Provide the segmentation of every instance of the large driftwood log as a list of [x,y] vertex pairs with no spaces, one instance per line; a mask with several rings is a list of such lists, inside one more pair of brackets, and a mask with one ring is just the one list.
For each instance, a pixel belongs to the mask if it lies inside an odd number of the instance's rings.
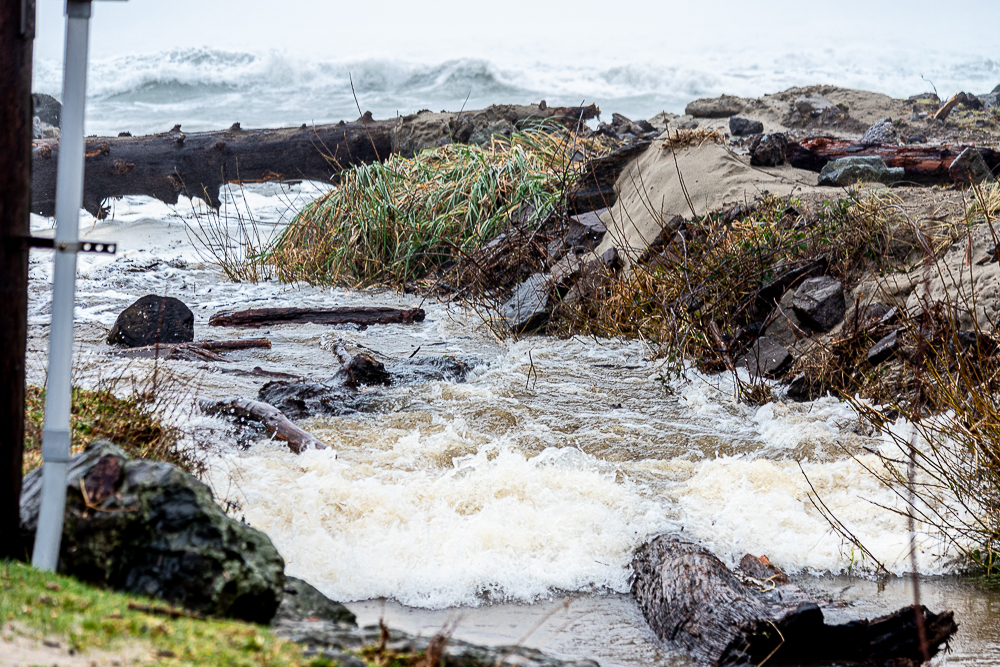
[[[390,133],[395,121],[372,121],[297,128],[242,130],[237,123],[225,131],[184,133],[178,125],[168,133],[139,137],[128,136],[89,138],[86,146],[83,208],[100,219],[107,214],[102,204],[106,199],[128,195],[149,195],[169,204],[176,204],[180,195],[201,197],[217,208],[220,187],[227,182],[247,182],[303,180],[331,181],[347,166],[387,159],[391,151]],[[36,141],[33,151],[32,212],[47,216],[54,215],[59,140]]]
[[[906,145],[902,146],[882,144],[863,145],[849,141],[823,137],[818,137],[790,143],[786,146],[786,159],[794,167],[819,172],[827,162],[844,157],[869,156],[881,157],[888,167],[903,167],[905,180],[919,184],[940,184],[953,182],[948,168],[966,146],[926,146]],[[1000,166],[1000,152],[989,148],[977,147],[988,167],[995,172]]]
[[918,618],[913,607],[906,607],[892,614],[871,620],[859,620],[840,625],[826,625],[819,605],[790,583],[778,570],[753,557],[744,558],[743,571],[752,570],[741,578],[704,548],[672,535],[661,535],[639,549],[633,559],[634,577],[632,591],[652,629],[661,640],[672,642],[686,650],[701,664],[716,666],[758,664],[765,662],[806,662],[832,660],[847,660],[868,665],[915,665],[924,662],[917,622],[922,620],[927,654],[932,658],[957,629],[951,611],[937,615],[920,606]]
[[[595,105],[584,107],[549,107],[541,105],[494,105],[484,110],[455,114],[423,112],[398,119],[375,121],[369,112],[355,122],[280,129],[242,129],[237,122],[229,130],[185,133],[179,124],[167,133],[145,136],[92,137],[87,140],[83,207],[98,218],[106,216],[105,200],[126,195],[148,195],[175,205],[180,195],[201,197],[216,208],[219,204],[219,188],[226,183],[311,180],[336,182],[339,173],[350,166],[386,160],[393,151],[407,154],[448,141],[465,142],[478,130],[500,120],[520,129],[534,121],[548,120],[572,127],[601,113]],[[47,216],[54,215],[59,140],[41,140],[33,143],[32,212]]]
[[326,445],[309,433],[292,423],[281,411],[267,403],[245,398],[234,397],[214,401],[203,399],[199,401],[199,406],[204,413],[212,415],[220,414],[225,416],[246,418],[261,422],[276,438],[287,442],[290,450],[297,455],[307,448],[326,449]]
[[365,326],[371,325],[400,323],[407,324],[423,321],[425,317],[425,311],[419,308],[409,309],[400,309],[388,307],[360,306],[354,307],[318,308],[272,308],[250,309],[238,311],[221,311],[213,315],[209,321],[209,326],[246,327],[258,327],[282,323],[353,324]]

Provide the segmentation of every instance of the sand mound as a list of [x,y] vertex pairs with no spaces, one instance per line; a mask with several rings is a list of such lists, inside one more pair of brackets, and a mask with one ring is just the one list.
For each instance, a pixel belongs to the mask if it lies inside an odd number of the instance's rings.
[[[671,151],[666,141],[657,140],[622,172],[616,183],[618,201],[600,217],[610,231],[596,252],[601,253],[614,245],[630,265],[659,234],[663,223],[678,214],[687,218],[727,206],[746,205],[765,193],[785,196],[819,192],[816,173],[786,166],[767,168],[750,167],[748,157],[738,155],[721,144],[711,141]],[[840,191],[822,188],[832,198]],[[690,201],[685,195],[678,173],[682,176]]]

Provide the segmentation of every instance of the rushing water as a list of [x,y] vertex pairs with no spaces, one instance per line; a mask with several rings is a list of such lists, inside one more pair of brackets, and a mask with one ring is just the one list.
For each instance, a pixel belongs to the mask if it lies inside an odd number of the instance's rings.
[[[879,583],[847,576],[870,566],[833,532],[808,499],[806,474],[829,508],[897,575],[908,570],[908,538],[898,499],[861,469],[873,459],[862,449],[888,446],[880,437],[868,435],[847,406],[829,398],[805,404],[776,402],[756,409],[734,402],[731,377],[694,374],[672,379],[641,342],[534,336],[499,343],[477,317],[441,302],[422,303],[428,314],[423,323],[368,328],[284,325],[258,330],[210,330],[206,320],[216,310],[235,307],[376,304],[413,307],[423,302],[415,296],[264,283],[238,284],[221,280],[218,269],[202,261],[190,233],[207,220],[198,207],[172,209],[143,198],[124,198],[109,221],[80,220],[84,237],[120,242],[117,258],[81,256],[77,301],[77,378],[85,384],[121,375],[149,376],[153,362],[112,357],[103,337],[121,309],[145,293],[174,295],[193,307],[198,339],[266,334],[273,348],[232,352],[229,363],[162,362],[160,372],[179,381],[178,405],[171,418],[212,446],[209,484],[237,515],[269,535],[287,561],[287,571],[351,606],[365,623],[384,616],[391,625],[427,634],[455,625],[455,637],[490,643],[524,642],[563,656],[592,656],[606,665],[685,664],[685,659],[660,647],[628,594],[630,553],[644,540],[665,530],[685,532],[732,564],[745,553],[765,554],[806,588],[851,602],[833,615],[876,615],[912,602],[907,579]],[[241,450],[227,423],[201,416],[192,408],[194,397],[253,396],[266,379],[249,372],[254,368],[322,378],[339,366],[331,347],[336,340],[388,359],[449,353],[483,360],[466,383],[437,382],[388,389],[374,414],[306,420],[303,425],[333,447],[293,456],[281,443],[260,440]],[[933,609],[955,608],[962,629],[945,664],[993,664],[1000,656],[1000,599],[947,577],[924,577],[922,600]],[[317,191],[308,183],[287,188],[263,185],[230,194],[225,213],[251,210],[262,228],[281,226],[290,211]],[[31,382],[42,382],[50,299],[48,254],[32,255],[30,325]],[[944,542],[919,527],[919,563],[923,575],[947,575],[956,565]],[[34,218],[39,234],[52,222]]]

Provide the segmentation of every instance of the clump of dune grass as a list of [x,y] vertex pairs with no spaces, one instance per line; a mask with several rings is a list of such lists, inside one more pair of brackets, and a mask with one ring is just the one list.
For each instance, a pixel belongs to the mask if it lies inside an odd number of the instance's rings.
[[343,173],[340,186],[306,206],[281,235],[265,259],[275,267],[281,280],[354,286],[381,284],[397,287],[425,278],[443,264],[456,261],[487,243],[513,224],[539,224],[554,212],[583,164],[572,159],[581,146],[567,132],[542,128],[518,132],[508,140],[495,137],[484,146],[452,144],[424,151],[409,159],[395,154],[383,163],[355,166]]
[[[173,376],[162,368],[155,368],[150,374],[138,377],[125,374],[101,379],[94,386],[86,387],[74,384],[71,391],[71,415],[70,419],[71,455],[81,452],[95,439],[108,439],[123,448],[131,457],[169,462],[197,476],[205,470],[203,443],[197,443],[174,424],[183,409],[184,397],[191,393],[190,383],[183,378]],[[24,474],[41,465],[42,430],[44,425],[45,388],[29,385],[26,389],[25,414],[25,439],[23,468]]]

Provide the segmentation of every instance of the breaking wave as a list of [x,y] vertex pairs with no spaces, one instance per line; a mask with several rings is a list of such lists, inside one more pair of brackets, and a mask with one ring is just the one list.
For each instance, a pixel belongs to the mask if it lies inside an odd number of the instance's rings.
[[[799,85],[822,83],[867,89],[903,97],[929,89],[933,81],[942,94],[964,90],[983,94],[1000,82],[1000,61],[972,56],[921,53],[919,57],[897,49],[873,58],[870,53],[850,55],[827,53],[740,54],[716,51],[683,57],[653,56],[640,62],[499,62],[478,57],[428,62],[385,59],[334,60],[294,55],[285,51],[243,52],[222,50],[205,47],[96,59],[90,65],[88,131],[99,134],[163,131],[179,121],[189,130],[220,128],[239,120],[245,126],[276,126],[357,118],[359,107],[383,118],[425,109],[481,108],[495,102],[536,102],[544,98],[551,106],[597,102],[605,112],[618,111],[634,118],[648,117],[663,110],[680,112],[691,99],[725,93],[756,96]],[[60,63],[42,60],[35,64],[35,90],[59,96],[61,78]]]

